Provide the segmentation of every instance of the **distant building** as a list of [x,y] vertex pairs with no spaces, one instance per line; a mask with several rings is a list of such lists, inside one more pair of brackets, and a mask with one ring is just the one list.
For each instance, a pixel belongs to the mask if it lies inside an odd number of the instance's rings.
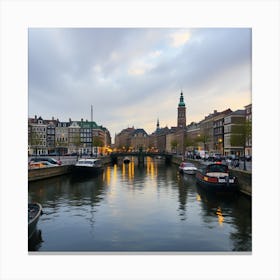
[[181,92],[180,99],[178,106],[177,123],[177,127],[180,128],[185,128],[186,126],[186,109],[184,99],[183,92]]
[[244,124],[245,114],[245,110],[237,110],[233,112],[224,117],[224,151],[225,155],[229,155],[233,154],[238,156],[243,155],[243,147],[241,146],[233,146],[231,143],[231,137],[234,133],[234,131],[233,127],[235,126],[242,125],[242,121]]
[[44,122],[41,116],[38,119],[36,115],[35,114],[35,118],[29,118],[28,121],[28,153],[31,155],[39,155],[46,154],[48,153],[47,146],[47,126]]
[[62,155],[68,153],[69,139],[68,141],[69,136],[68,129],[70,125],[71,121],[71,119],[70,118],[69,122],[57,122],[57,125],[55,129],[55,133],[56,151],[60,152],[58,153]]
[[73,153],[79,153],[80,143],[81,145],[80,131],[80,127],[76,121],[73,121],[68,128],[68,141],[69,139],[68,151],[70,154]]
[[119,133],[115,135],[115,145],[117,149],[129,150],[131,147],[130,148],[132,134],[135,130],[135,128],[133,127],[129,128],[124,129]]
[[[81,121],[73,121],[69,118],[69,122],[61,122],[57,119],[56,121],[53,116],[51,120],[43,120],[41,116],[38,119],[35,114],[35,118],[28,118],[28,154],[35,154],[39,155],[46,154],[54,154],[63,155],[68,153],[91,154],[94,147],[96,151],[96,154],[105,153],[110,150],[111,140],[110,132],[105,127],[97,125],[95,122],[84,121],[82,118]],[[95,148],[93,144],[99,144]],[[97,137],[99,141],[94,141]]]
[[115,136],[115,144],[116,148],[120,150],[131,151],[138,151],[141,147],[145,150],[149,148],[149,137],[145,130],[141,128],[137,129],[136,130],[133,126],[132,128],[128,128],[124,129],[119,133]]
[[211,153],[223,153],[224,145],[224,138],[223,133],[224,126],[223,121],[224,123],[224,117],[232,112],[230,108],[221,112],[219,112],[215,110],[201,121],[200,122],[200,136],[202,140],[203,144],[203,149]]
[[132,150],[139,151],[140,148],[144,150],[148,149],[149,143],[148,135],[145,130],[141,128],[142,129],[135,129],[131,135],[131,141],[130,145],[132,148]]
[[[248,104],[250,105],[245,106],[245,117],[246,121],[250,122],[252,125],[252,104]],[[245,154],[245,155],[250,156],[252,156],[252,137],[249,137],[249,138],[246,143]]]
[[224,119],[228,114],[232,113],[232,110],[228,108],[228,109],[221,112],[214,116],[213,121],[213,151],[216,153],[224,154]]
[[150,135],[149,136],[149,148],[153,151],[162,152],[166,151],[166,136],[170,131],[168,127],[167,126],[162,128],[160,128],[159,118],[157,121],[156,130]]
[[203,150],[203,146],[199,146],[200,142],[199,144],[198,140],[197,140],[200,135],[200,124],[195,122],[191,122],[186,128],[186,142],[185,140],[186,149],[187,151],[192,152],[198,149]]
[[81,121],[76,123],[80,126],[80,151],[78,151],[82,154],[87,154],[87,155],[92,153],[93,139],[93,133],[92,135],[93,126],[96,127],[97,127],[96,123],[94,122],[89,122],[88,120],[84,121],[82,118]]
[[47,126],[47,147],[48,153],[52,153],[55,152],[56,144],[55,133],[56,135],[56,125],[58,121],[59,120],[55,120],[53,116],[51,120],[44,120],[44,122]]

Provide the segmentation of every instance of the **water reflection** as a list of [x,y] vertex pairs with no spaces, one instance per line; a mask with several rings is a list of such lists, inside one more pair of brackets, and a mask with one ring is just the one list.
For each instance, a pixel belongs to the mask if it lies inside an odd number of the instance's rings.
[[43,241],[42,236],[42,231],[40,229],[36,229],[31,238],[31,239],[28,240],[28,251],[36,251],[40,250],[41,245]]
[[180,175],[176,166],[166,166],[163,161],[147,158],[144,165],[138,165],[136,159],[132,158],[129,164],[120,163],[106,166],[103,172],[97,176],[88,178],[78,178],[70,175],[29,183],[29,201],[38,201],[43,205],[44,213],[38,223],[42,239],[36,246],[30,246],[29,250],[48,251],[190,251],[251,251],[251,201],[241,196],[226,198],[217,197],[207,193],[196,186],[194,175]]
[[232,244],[231,251],[252,251],[252,240],[251,209],[251,199],[245,196],[237,194],[233,196],[221,196],[210,193],[197,186],[197,191],[200,198],[199,200],[202,202],[203,216],[204,222],[211,228],[211,217],[217,216],[217,221],[220,226],[222,226],[225,224],[230,225],[232,228],[229,234]]

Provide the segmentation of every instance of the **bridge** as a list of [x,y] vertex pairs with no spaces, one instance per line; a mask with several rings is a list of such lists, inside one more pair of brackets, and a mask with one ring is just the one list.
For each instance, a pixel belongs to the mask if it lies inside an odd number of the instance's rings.
[[117,163],[118,159],[119,158],[132,156],[138,158],[138,164],[143,164],[144,162],[144,158],[147,157],[164,157],[166,163],[171,163],[172,158],[172,154],[164,152],[147,152],[140,150],[137,152],[113,152],[110,154],[111,160],[113,163]]

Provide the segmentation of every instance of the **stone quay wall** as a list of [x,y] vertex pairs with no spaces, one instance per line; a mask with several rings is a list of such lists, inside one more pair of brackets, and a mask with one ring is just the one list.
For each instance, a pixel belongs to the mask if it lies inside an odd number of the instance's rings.
[[58,176],[72,172],[71,171],[73,166],[71,165],[61,165],[63,166],[58,166],[43,168],[33,169],[29,169],[28,172],[28,181],[34,181],[48,178]]

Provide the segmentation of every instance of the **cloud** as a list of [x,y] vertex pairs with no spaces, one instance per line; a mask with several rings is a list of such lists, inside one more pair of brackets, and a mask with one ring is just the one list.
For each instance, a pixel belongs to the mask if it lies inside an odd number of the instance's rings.
[[156,50],[152,52],[148,55],[152,58],[156,58],[162,55],[163,53],[163,51],[161,50]]
[[[55,117],[61,120],[90,118],[90,104],[94,106],[94,118],[98,123],[106,126],[113,133],[118,132],[131,123],[138,127],[145,124],[156,122],[158,116],[164,125],[176,125],[176,113],[181,88],[184,93],[187,106],[187,119],[191,120],[207,113],[222,100],[225,104],[225,109],[236,102],[234,98],[234,92],[237,97],[240,91],[246,98],[240,100],[240,107],[244,106],[243,101],[250,99],[251,85],[251,30],[246,28],[214,28],[192,29],[155,28],[32,28],[29,30],[28,47],[28,68],[29,112],[31,116],[35,114],[46,118]],[[201,100],[207,100],[206,104],[201,105]]]
[[181,30],[181,31],[176,32],[169,35],[171,39],[171,46],[175,47],[179,47],[183,45],[188,41],[189,41],[190,37],[191,37],[191,33],[189,31],[185,31]]
[[138,61],[140,62],[133,63],[133,65],[129,68],[128,73],[131,75],[144,75],[144,74],[152,69],[153,69],[154,66],[152,64],[146,63],[142,61],[143,62]]

